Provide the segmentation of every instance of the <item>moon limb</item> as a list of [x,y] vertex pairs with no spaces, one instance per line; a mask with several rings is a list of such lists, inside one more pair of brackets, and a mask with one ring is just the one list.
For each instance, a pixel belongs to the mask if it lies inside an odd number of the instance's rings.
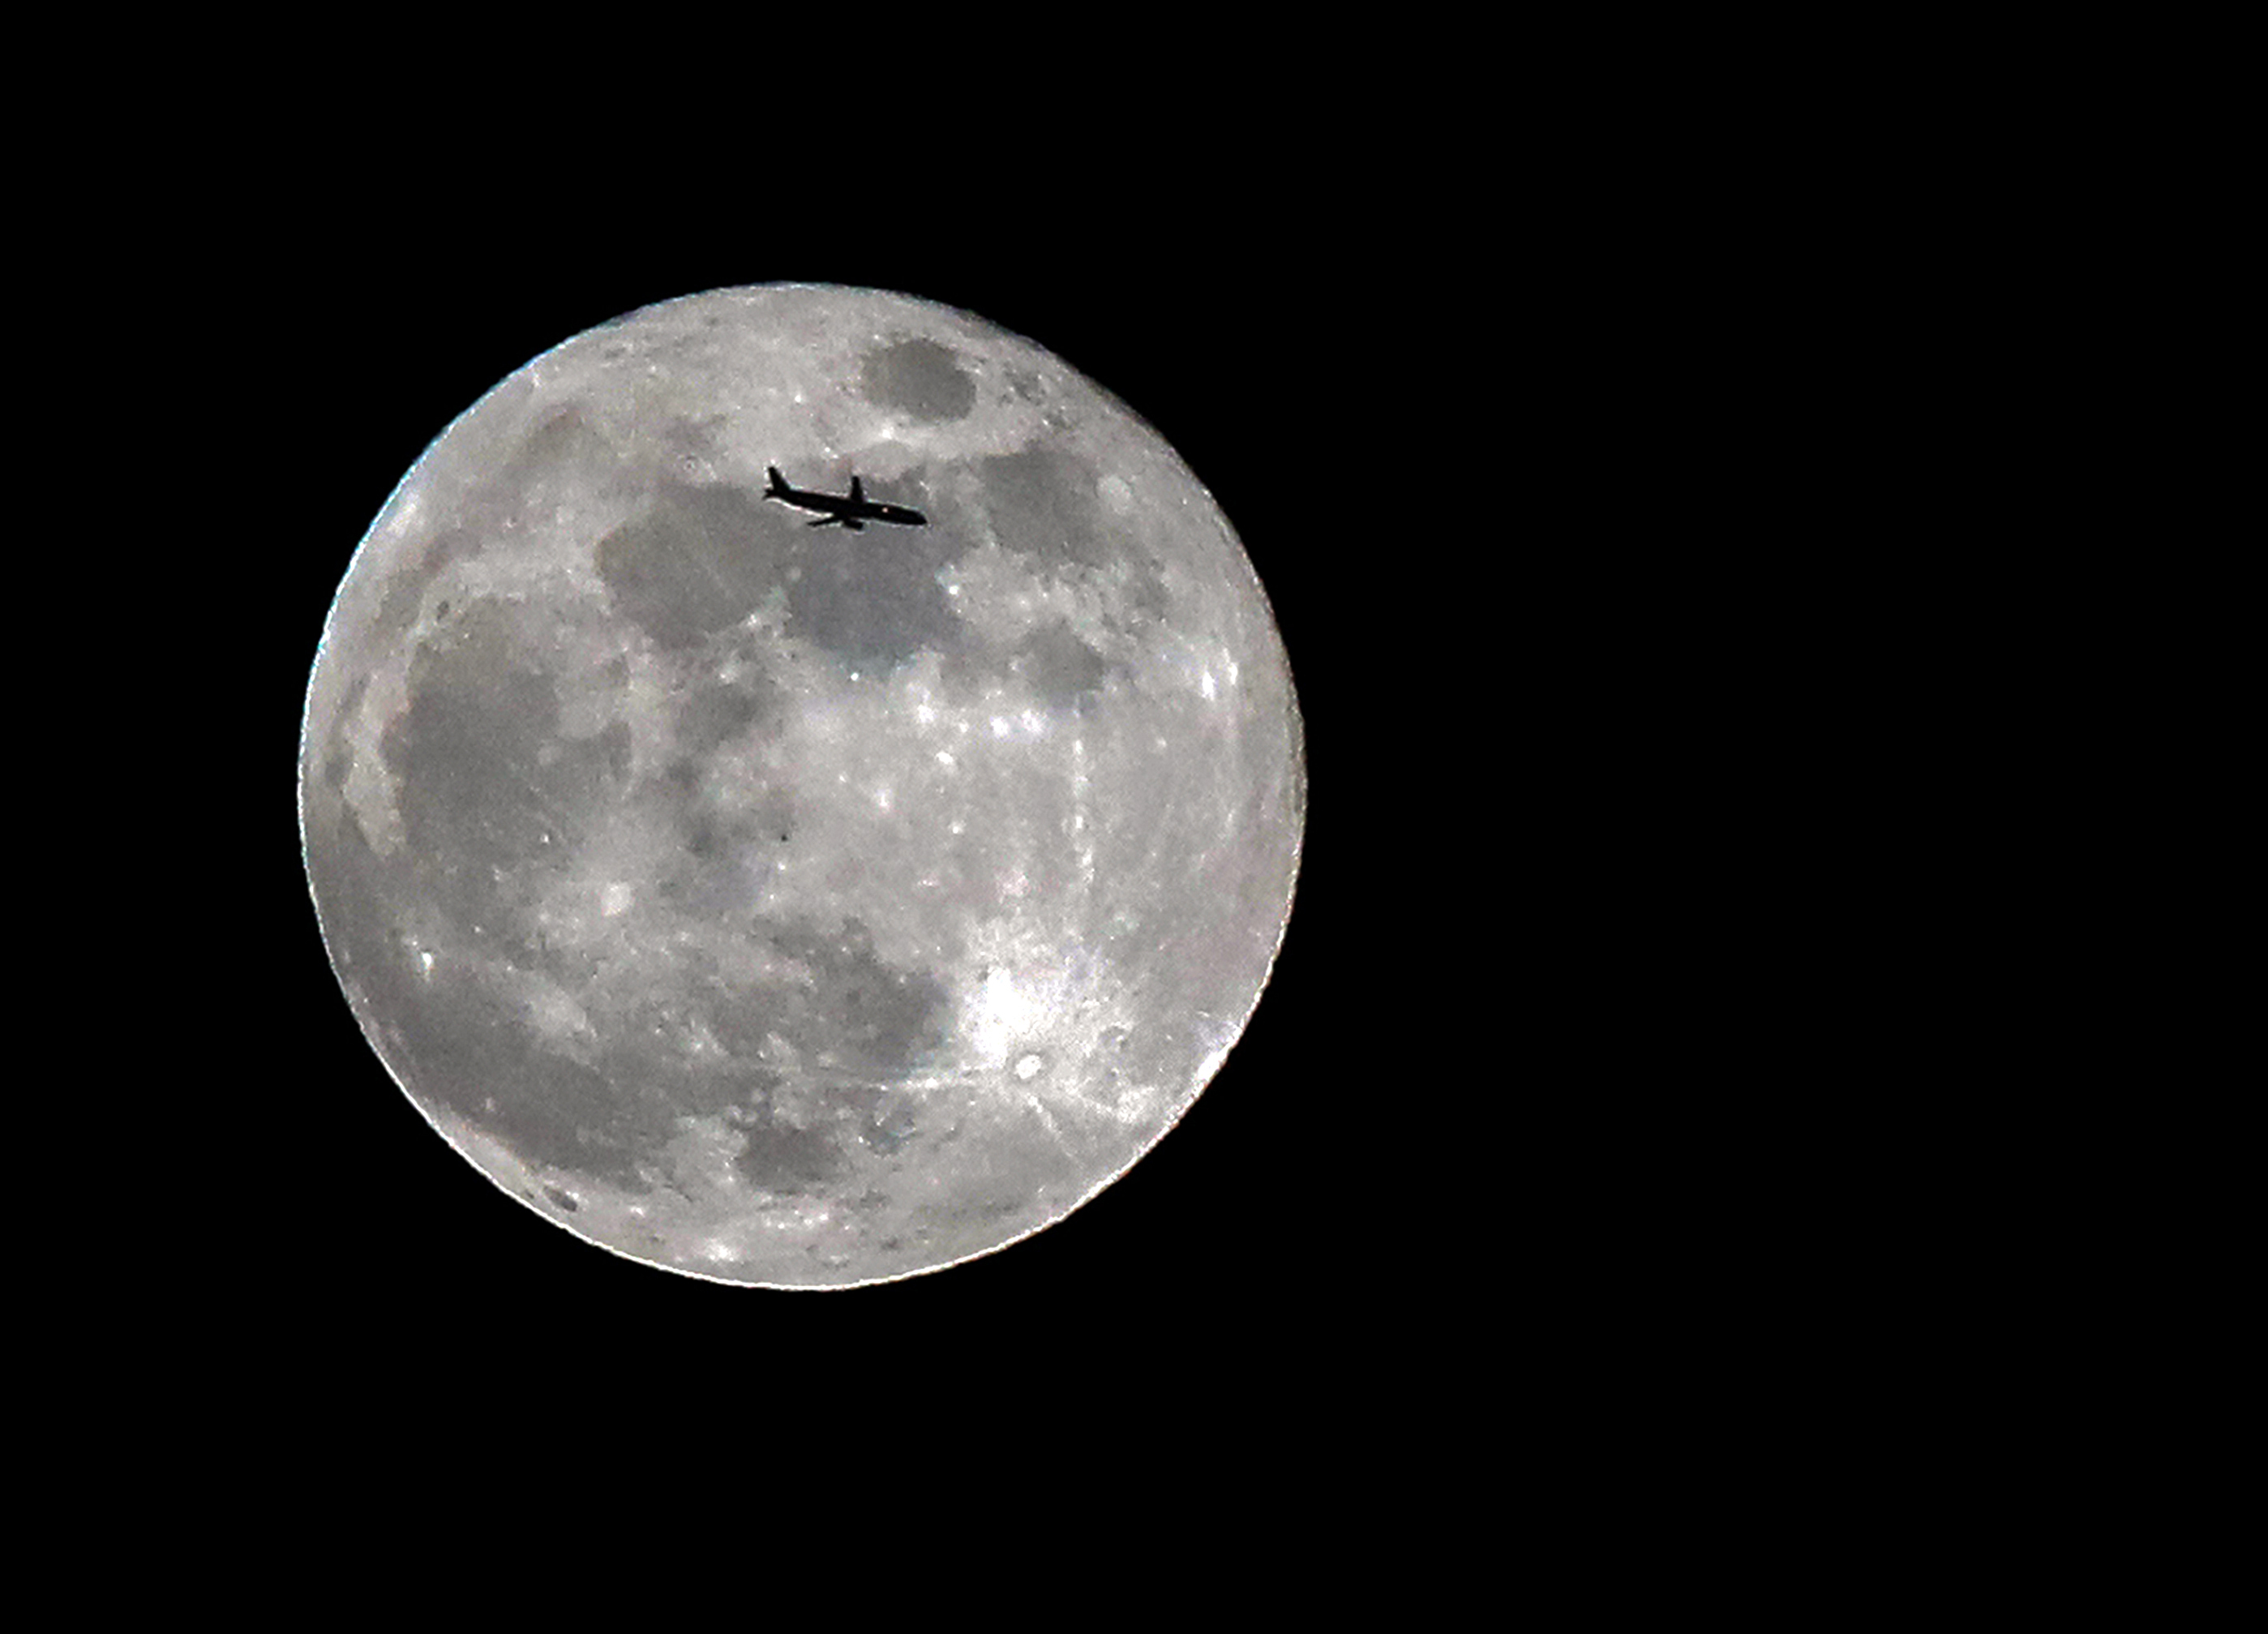
[[[1212,1077],[1257,1003],[1285,926],[1305,813],[1300,722],[1287,663],[1256,575],[1211,498],[1153,431],[1044,350],[961,313],[874,291],[777,285],[665,302],[573,338],[504,380],[437,439],[381,511],[341,584],[310,682],[301,757],[302,836],[320,922],[351,1008],[390,1073],[449,1143],[504,1189],[585,1240],[685,1275],[774,1286],[850,1286],[940,1269],[1029,1236],[1096,1194],[1152,1146]],[[932,522],[885,539],[804,526],[760,499],[768,464],[804,482],[917,506]]]

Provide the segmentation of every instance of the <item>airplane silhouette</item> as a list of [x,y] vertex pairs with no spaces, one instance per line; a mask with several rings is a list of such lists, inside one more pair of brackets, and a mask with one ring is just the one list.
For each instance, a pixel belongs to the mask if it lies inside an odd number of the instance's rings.
[[827,513],[806,525],[813,527],[838,525],[853,531],[862,531],[869,520],[907,526],[926,526],[926,516],[908,507],[865,500],[859,477],[852,475],[849,497],[843,497],[794,489],[787,483],[777,467],[767,467],[770,483],[763,497],[778,500],[798,508]]

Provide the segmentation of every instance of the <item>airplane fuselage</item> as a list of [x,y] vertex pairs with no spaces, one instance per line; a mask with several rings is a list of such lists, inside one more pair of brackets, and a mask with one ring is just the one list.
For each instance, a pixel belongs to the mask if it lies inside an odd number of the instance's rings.
[[768,471],[771,482],[763,495],[799,509],[821,513],[821,519],[808,526],[840,525],[850,531],[862,531],[870,520],[902,526],[927,526],[927,518],[919,512],[905,506],[865,500],[858,477],[853,476],[850,495],[843,497],[799,489],[786,483],[776,467]]

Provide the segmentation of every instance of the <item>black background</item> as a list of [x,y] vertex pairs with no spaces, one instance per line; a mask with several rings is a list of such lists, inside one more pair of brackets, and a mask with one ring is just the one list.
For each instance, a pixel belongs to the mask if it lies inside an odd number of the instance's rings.
[[[279,576],[250,633],[261,676],[261,803],[245,806],[272,916],[256,935],[273,987],[259,1000],[258,1069],[280,1092],[275,1118],[247,1131],[241,1196],[266,1267],[252,1276],[318,1335],[446,1334],[539,1343],[563,1324],[727,1344],[784,1327],[859,1344],[939,1343],[973,1360],[1019,1331],[1013,1365],[1031,1365],[1030,1342],[1171,1354],[1243,1342],[1276,1358],[1349,1297],[1430,1252],[1399,1156],[1414,1143],[1402,990],[1408,961],[1379,902],[1397,862],[1363,849],[1378,773],[1363,742],[1397,712],[1380,691],[1403,675],[1351,493],[1381,416],[1394,415],[1398,333],[1373,311],[1348,322],[1349,269],[1244,217],[1142,236],[1101,223],[1027,247],[975,233],[889,240],[836,219],[806,228],[755,219],[704,234],[640,233],[606,250],[502,223],[486,239],[460,223],[444,247],[384,215],[315,246],[277,237],[271,281],[236,314],[241,384],[254,400],[299,406],[269,423],[267,524],[257,541]],[[745,1290],[682,1278],[593,1249],[505,1196],[435,1136],[389,1078],[350,1017],[323,951],[299,864],[292,778],[306,677],[330,599],[360,536],[427,443],[497,381],[570,335],[641,305],[709,288],[781,280],[893,289],[963,308],[1050,349],[1156,427],[1220,501],[1261,575],[1288,647],[1306,723],[1310,811],[1295,913],[1275,975],[1241,1041],[1187,1117],[1127,1175],[1061,1224],[988,1258],[895,1284],[828,1294]],[[296,1224],[279,1236],[262,1194],[282,1183],[297,1196]]]
[[[1747,792],[1703,762],[1738,712],[1711,707],[1725,612],[1717,535],[1751,533],[1763,499],[1807,508],[1805,556],[1876,495],[1786,489],[1787,453],[1851,426],[1819,379],[1871,372],[1850,335],[1906,294],[1842,299],[1815,223],[1843,182],[1806,176],[1770,210],[1787,235],[1758,249],[1702,120],[1632,118],[1624,47],[1598,54],[1599,95],[1552,55],[1469,54],[1435,28],[1261,31],[1270,62],[1219,66],[1205,31],[1163,30],[1173,66],[1123,86],[1022,74],[924,39],[951,85],[891,101],[859,84],[866,42],[838,40],[837,70],[615,22],[573,35],[583,72],[482,72],[446,40],[357,32],[314,62],[280,64],[266,28],[223,33],[217,70],[136,30],[63,65],[82,81],[26,151],[25,188],[56,207],[21,235],[17,333],[58,343],[84,408],[32,398],[46,437],[21,452],[26,497],[46,456],[72,459],[66,527],[18,537],[77,578],[25,615],[67,656],[18,670],[18,707],[63,720],[93,753],[80,787],[35,762],[21,791],[54,843],[23,864],[39,882],[117,887],[80,967],[18,933],[40,963],[23,1021],[76,1076],[48,1096],[89,1119],[52,1212],[18,1210],[18,1251],[94,1281],[97,1321],[26,1322],[24,1344],[102,1368],[98,1419],[210,1423],[216,1454],[185,1470],[204,1506],[249,1427],[303,1445],[314,1483],[269,1483],[277,1505],[363,1470],[335,1457],[342,1424],[423,1421],[446,1439],[411,1475],[549,1517],[564,1497],[629,1497],[541,1548],[674,1564],[734,1520],[622,1542],[652,1494],[575,1482],[587,1446],[644,1466],[792,1476],[783,1427],[886,1432],[874,1570],[929,1549],[972,1472],[1017,1480],[1017,1508],[968,1506],[996,1527],[1054,1500],[1032,1471],[1173,1479],[1133,1559],[1202,1537],[1248,1546],[1264,1468],[1314,1506],[1296,1563],[1334,1593],[1395,1511],[1431,1521],[1444,1493],[1491,1527],[1488,1550],[1393,1553],[1395,1609],[1455,1559],[1534,1561],[1468,1493],[1504,1476],[1565,1512],[1529,1455],[1559,1433],[1599,1486],[1656,1496],[1662,1383],[1747,1371],[1768,1391],[1815,1367],[1830,1333],[1757,1357],[1729,1289],[1771,1240],[1818,1244],[1821,1211],[1778,1216],[1756,1174],[1789,1137],[1720,1096],[1788,1005],[1775,979],[1701,1015],[1686,985],[1747,975],[1715,902],[1683,912],[1686,876],[1749,885],[1706,846]],[[1283,959],[1243,1040],[1182,1125],[1094,1203],[1026,1243],[927,1277],[834,1294],[740,1290],[674,1276],[592,1249],[507,1198],[431,1133],[359,1035],[323,953],[299,859],[294,782],[302,698],[326,609],[358,539],[425,445],[485,391],[540,352],[612,315],[706,288],[784,280],[873,285],[960,305],[1050,348],[1156,426],[1219,498],[1263,577],[1291,652],[1310,760],[1307,851]],[[955,1409],[980,1401],[996,1457],[990,1467],[925,1455]],[[1690,711],[1703,753],[1658,766],[1660,699]],[[1807,373],[1753,378],[1792,299]],[[85,1465],[114,1505],[151,1466],[139,1446]],[[1668,1411],[1746,1437],[1752,1421],[1686,1386]],[[1740,391],[1783,392],[1794,436],[1756,437]],[[1815,1139],[1799,1158],[1823,1190],[1844,1182],[1844,1146]],[[1361,1463],[1388,1446],[1444,1466],[1381,1482]],[[1686,1580],[1642,1548],[1594,1579]],[[1723,1208],[1747,1190],[1755,1240],[1721,1253]],[[117,59],[140,55],[168,89],[121,98]],[[1837,1100],[1840,1064],[1822,1046],[1800,1100]],[[1671,1488],[1673,1527],[1729,1508]],[[1902,1091],[1850,1139],[1857,1148],[1905,1117]],[[1792,935],[1790,960],[1832,966],[1832,943]],[[1600,1535],[1652,1541],[1612,1505]],[[343,68],[367,55],[385,81],[357,89]],[[1749,1450],[1690,1461],[1711,1483]],[[1093,1581],[1128,1551],[1076,1556]]]

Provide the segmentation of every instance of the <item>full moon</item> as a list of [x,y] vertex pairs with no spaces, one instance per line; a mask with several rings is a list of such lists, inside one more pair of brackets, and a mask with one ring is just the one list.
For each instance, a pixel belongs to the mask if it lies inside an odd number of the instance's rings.
[[[440,435],[402,480],[350,561],[322,635],[306,697],[298,779],[304,856],[323,940],[353,1015],[386,1068],[440,1136],[503,1191],[590,1244],[678,1274],[766,1287],[851,1287],[943,1269],[1029,1237],[1095,1196],[1159,1141],[1212,1078],[1257,1005],[1287,924],[1305,819],[1301,728],[1285,653],[1254,569],[1213,499],[1157,432],[1044,349],[964,313],[881,291],[787,284],[718,291],[651,306],[568,340],[501,382]],[[846,527],[768,496],[771,467],[795,489],[905,508],[922,520]]]

